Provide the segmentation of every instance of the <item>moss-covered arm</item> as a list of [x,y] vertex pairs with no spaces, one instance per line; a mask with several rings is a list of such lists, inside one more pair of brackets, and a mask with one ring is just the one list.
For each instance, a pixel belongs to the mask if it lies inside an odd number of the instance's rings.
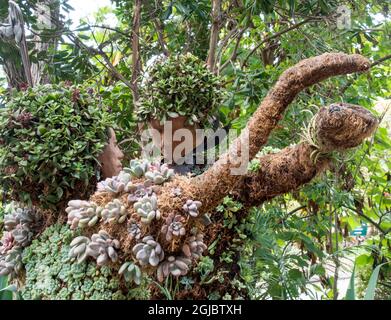
[[[300,61],[299,63],[285,71],[260,105],[249,121],[242,133],[231,145],[228,151],[207,171],[202,175],[196,178],[192,182],[196,191],[196,198],[203,198],[206,193],[208,196],[202,204],[208,208],[215,207],[223,197],[236,188],[239,180],[236,175],[232,175],[231,170],[240,166],[239,159],[242,152],[248,152],[249,160],[253,159],[259,151],[266,143],[271,132],[280,120],[285,109],[293,100],[299,92],[308,87],[321,81],[333,76],[365,71],[369,69],[370,63],[365,57],[355,54],[351,55],[340,53],[326,53],[321,55]],[[248,151],[244,149],[248,147]]]

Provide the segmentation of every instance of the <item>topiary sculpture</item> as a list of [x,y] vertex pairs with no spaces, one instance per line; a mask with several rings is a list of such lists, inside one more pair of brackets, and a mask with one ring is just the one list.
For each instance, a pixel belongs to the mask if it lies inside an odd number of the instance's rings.
[[64,84],[56,85],[41,85],[19,92],[14,92],[4,108],[0,113],[0,134],[1,138],[0,149],[0,184],[11,192],[14,199],[26,202],[31,202],[37,206],[52,207],[61,203],[65,203],[72,198],[79,196],[86,197],[92,192],[90,182],[97,180],[100,170],[99,165],[95,159],[101,154],[109,138],[107,129],[113,126],[112,118],[105,107],[101,103],[99,97],[90,90],[82,87],[71,86]]
[[[231,194],[245,205],[258,205],[266,200],[299,187],[326,169],[331,160],[329,153],[333,150],[343,150],[356,146],[373,133],[377,125],[376,118],[359,106],[340,104],[321,108],[314,123],[313,135],[317,138],[310,141],[322,141],[318,147],[307,141],[284,149],[277,153],[263,156],[259,160],[262,165],[256,170],[240,175],[233,175],[231,171],[240,165],[236,156],[238,152],[244,153],[247,145],[251,161],[266,142],[269,134],[281,118],[281,114],[298,93],[305,88],[331,76],[363,71],[369,69],[369,62],[361,56],[332,53],[305,60],[285,72],[251,118],[247,127],[226,153],[211,167],[199,177],[187,177],[171,176],[159,186],[153,185],[153,194],[145,196],[133,204],[128,199],[134,190],[117,193],[109,191],[101,191],[91,197],[89,202],[103,208],[114,199],[118,199],[126,209],[128,220],[133,226],[132,230],[136,230],[135,224],[141,229],[130,235],[128,223],[119,224],[114,227],[110,224],[102,224],[81,230],[88,237],[92,233],[91,242],[85,241],[87,255],[97,259],[98,266],[105,263],[128,262],[131,257],[139,266],[143,274],[155,277],[160,281],[169,276],[178,277],[187,273],[190,269],[201,257],[214,240],[202,218],[222,200],[226,195]],[[155,176],[146,177],[151,166],[142,161],[132,163],[133,169],[129,171],[132,177],[131,183],[136,187],[149,185]],[[213,223],[213,235],[219,234],[223,223]],[[84,257],[83,247],[71,253],[75,258]],[[315,162],[311,155],[316,150],[321,154]],[[167,237],[169,226],[163,227],[168,221],[171,228],[171,235]],[[174,231],[181,236],[174,238]],[[184,213],[188,213],[187,217],[180,218]],[[183,234],[182,229],[190,231]],[[121,271],[125,272],[130,264]],[[56,290],[57,284],[50,289]],[[68,260],[69,245],[66,254]],[[175,227],[170,225],[175,222]]]

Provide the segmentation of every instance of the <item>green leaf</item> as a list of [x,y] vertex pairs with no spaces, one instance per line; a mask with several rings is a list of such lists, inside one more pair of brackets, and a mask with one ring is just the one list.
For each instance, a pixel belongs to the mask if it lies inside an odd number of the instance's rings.
[[355,265],[354,265],[352,273],[349,284],[349,286],[346,293],[345,300],[356,300],[355,289]]
[[376,287],[380,269],[384,264],[387,264],[387,262],[377,266],[373,271],[369,280],[367,289],[366,293],[364,297],[364,300],[374,300]]

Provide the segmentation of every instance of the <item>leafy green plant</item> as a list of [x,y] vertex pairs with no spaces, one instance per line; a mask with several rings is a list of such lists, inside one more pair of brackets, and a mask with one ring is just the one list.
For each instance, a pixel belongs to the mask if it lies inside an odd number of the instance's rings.
[[183,116],[187,117],[190,124],[195,123],[200,123],[205,126],[207,121],[211,119],[211,115],[215,114],[222,100],[223,96],[221,79],[210,72],[201,60],[190,54],[182,55],[172,56],[164,60],[155,62],[147,71],[141,91],[139,106],[137,113],[140,120],[146,120],[157,119],[163,122],[169,118],[176,118],[179,116]]
[[79,194],[85,194],[90,188],[91,179],[99,177],[99,166],[97,159],[108,139],[107,128],[113,126],[112,118],[93,91],[84,88],[60,84],[58,85],[43,85],[34,87],[21,92],[15,92],[8,101],[6,107],[0,111],[0,184],[12,191],[12,195],[19,200],[27,202],[38,202],[45,206],[50,206],[69,198],[78,189]]
[[[377,283],[381,267],[388,263],[384,263],[377,266],[376,267],[372,272],[369,281],[367,285],[366,292],[364,297],[363,300],[373,300],[375,299],[375,295]],[[351,276],[348,289],[345,298],[345,300],[358,300],[357,297],[355,288],[355,284],[356,270],[354,266]]]

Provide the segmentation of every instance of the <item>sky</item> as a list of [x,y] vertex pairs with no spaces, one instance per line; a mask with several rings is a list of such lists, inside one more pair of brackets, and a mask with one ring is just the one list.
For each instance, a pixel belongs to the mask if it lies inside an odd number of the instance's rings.
[[74,9],[68,14],[69,18],[71,18],[73,22],[72,27],[76,28],[81,18],[86,18],[84,17],[90,16],[100,8],[102,7],[109,6],[113,6],[113,5],[110,0],[68,0],[68,4],[72,6]]

